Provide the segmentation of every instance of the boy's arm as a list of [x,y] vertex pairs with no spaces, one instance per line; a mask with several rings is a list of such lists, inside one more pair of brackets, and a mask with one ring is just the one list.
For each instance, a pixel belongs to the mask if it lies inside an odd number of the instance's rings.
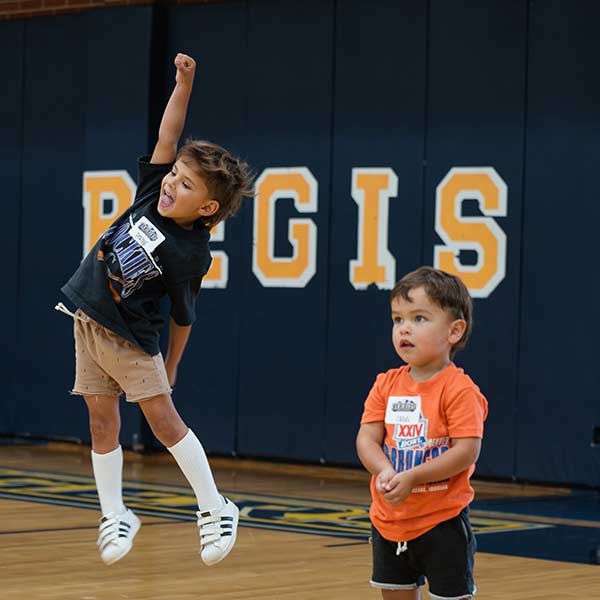
[[382,445],[385,433],[383,422],[362,423],[356,439],[356,446],[358,455],[363,465],[371,474],[376,476],[384,469],[391,466],[385,454],[382,449]]
[[176,156],[178,143],[185,124],[188,105],[191,94],[196,64],[192,58],[184,54],[178,53],[174,61],[177,70],[176,77],[176,84],[165,109],[160,125],[158,139],[151,158],[151,163],[160,164],[165,164],[173,162]]
[[481,447],[481,438],[454,438],[450,449],[434,459],[396,475],[387,485],[385,489],[384,498],[387,502],[394,505],[400,503],[410,494],[413,487],[430,482],[447,479],[467,469],[477,461]]
[[362,423],[356,441],[357,453],[363,465],[370,473],[376,477],[376,488],[381,494],[385,491],[384,486],[397,474],[383,451],[382,445],[385,435],[385,427],[383,422]]
[[165,365],[170,386],[175,384],[177,376],[177,369],[190,335],[192,326],[188,325],[183,326],[177,324],[171,317],[170,322],[168,341],[168,347],[165,361]]

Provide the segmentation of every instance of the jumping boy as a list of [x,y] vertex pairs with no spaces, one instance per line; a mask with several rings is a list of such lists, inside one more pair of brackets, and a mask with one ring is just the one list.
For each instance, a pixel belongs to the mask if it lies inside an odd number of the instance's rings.
[[362,463],[371,474],[371,506],[373,567],[371,586],[381,589],[384,600],[420,600],[420,587],[427,578],[431,597],[443,600],[472,598],[476,591],[473,578],[473,567],[476,544],[470,524],[468,506],[475,495],[469,481],[480,452],[483,424],[487,414],[487,401],[472,380],[452,362],[453,355],[465,346],[472,327],[472,301],[466,288],[458,277],[429,267],[422,267],[400,279],[391,293],[392,339],[395,351],[407,365],[379,374],[366,400],[357,441],[357,450]]
[[[178,414],[171,399],[171,388],[195,318],[194,304],[202,279],[211,262],[208,244],[210,228],[238,211],[244,196],[252,196],[249,166],[216,144],[189,140],[177,153],[177,145],[183,130],[195,72],[195,61],[187,55],[179,54],[175,57],[176,83],[162,117],[157,144],[149,161],[147,157],[139,160],[138,186],[134,203],[103,235],[62,290],[77,309],[73,314],[60,303],[56,308],[73,315],[76,358],[76,375],[73,393],[83,395],[88,408],[92,443],[92,465],[102,511],[98,542],[101,559],[109,565],[126,556],[141,524],[137,516],[124,506],[122,495],[122,473],[123,457],[119,439],[120,424],[119,401],[122,391],[128,401],[138,403],[154,434],[169,450],[192,487],[197,500],[201,558],[209,566],[225,558],[235,543],[239,510],[233,503],[218,492],[202,445]],[[164,362],[159,349],[159,335],[163,325],[158,302],[167,295],[171,303],[168,351]]]

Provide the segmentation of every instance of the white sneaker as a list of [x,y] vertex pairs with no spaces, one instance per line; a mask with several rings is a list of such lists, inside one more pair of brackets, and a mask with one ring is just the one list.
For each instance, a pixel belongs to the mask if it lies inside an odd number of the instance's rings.
[[99,534],[97,544],[99,548],[101,558],[105,564],[110,565],[121,559],[131,550],[133,539],[141,526],[140,519],[128,508],[125,512],[119,514],[111,513],[105,515],[100,519]]
[[224,559],[232,549],[235,543],[239,516],[239,511],[236,505],[223,496],[224,504],[221,508],[203,512],[198,510],[197,514],[201,547],[200,552],[203,562],[208,565],[213,565]]

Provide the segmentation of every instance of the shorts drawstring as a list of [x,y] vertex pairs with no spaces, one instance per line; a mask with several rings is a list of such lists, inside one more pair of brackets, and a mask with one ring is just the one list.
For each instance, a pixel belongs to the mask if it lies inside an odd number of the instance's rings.
[[396,555],[400,555],[402,553],[407,550],[407,542],[405,541],[403,542],[398,542],[397,544]]
[[54,308],[54,309],[67,315],[73,318],[73,319],[77,319],[85,321],[86,320],[75,313],[71,312],[62,302],[59,302]]

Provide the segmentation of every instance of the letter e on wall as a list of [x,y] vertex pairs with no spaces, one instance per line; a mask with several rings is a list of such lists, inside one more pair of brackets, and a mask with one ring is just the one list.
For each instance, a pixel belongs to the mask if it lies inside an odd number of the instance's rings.
[[279,287],[304,288],[316,273],[317,231],[316,225],[312,219],[296,218],[288,220],[288,239],[293,251],[292,257],[275,257],[275,214],[277,201],[284,198],[292,198],[297,211],[303,213],[313,213],[317,211],[318,184],[307,167],[295,167],[291,168],[266,168],[256,182],[256,196],[254,201],[253,248],[253,272],[264,287]]

